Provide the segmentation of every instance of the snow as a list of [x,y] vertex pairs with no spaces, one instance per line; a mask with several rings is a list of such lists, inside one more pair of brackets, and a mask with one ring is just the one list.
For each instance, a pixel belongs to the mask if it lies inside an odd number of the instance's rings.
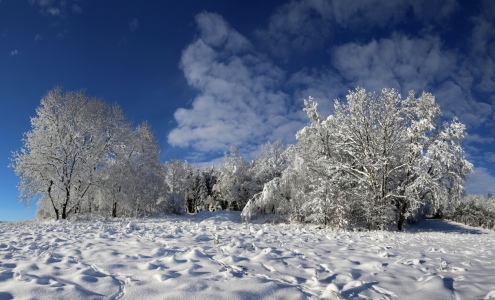
[[238,212],[203,212],[196,215],[174,216],[157,219],[140,219],[121,221],[69,222],[0,222],[0,299],[236,299],[484,299],[495,298],[495,233],[446,221],[430,220],[416,226],[408,226],[404,232],[339,232],[312,226],[267,223],[259,224],[241,223]]

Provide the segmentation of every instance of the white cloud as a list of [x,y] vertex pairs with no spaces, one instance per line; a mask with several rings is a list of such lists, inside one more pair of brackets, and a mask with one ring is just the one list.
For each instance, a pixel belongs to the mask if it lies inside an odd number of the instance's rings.
[[472,76],[459,61],[463,61],[465,57],[443,48],[439,38],[431,36],[412,38],[401,35],[395,34],[390,38],[385,38],[378,41],[374,40],[366,44],[351,43],[335,47],[332,53],[334,66],[345,82],[377,91],[384,87],[391,87],[396,88],[404,94],[411,90],[432,92],[441,106],[445,118],[459,117],[461,121],[472,127],[477,127],[493,120],[493,106],[485,102],[478,101],[471,96]]
[[295,132],[303,124],[298,122],[298,117],[289,110],[289,97],[279,89],[285,76],[284,72],[253,50],[250,42],[243,36],[228,25],[219,15],[205,12],[195,16],[200,34],[198,38],[183,51],[181,62],[181,67],[189,84],[201,93],[193,100],[191,108],[182,108],[177,110],[174,115],[177,122],[177,128],[173,129],[168,136],[169,143],[174,146],[191,147],[196,151],[202,153],[227,151],[230,146],[242,146],[240,150],[245,153],[253,152],[264,142],[280,138],[286,141],[293,140]]
[[257,35],[275,55],[288,59],[292,51],[304,52],[317,47],[322,47],[333,33],[341,29],[357,29],[366,31],[375,28],[382,28],[412,20],[407,15],[412,12],[413,20],[422,23],[431,23],[440,24],[459,8],[456,0],[416,0],[394,1],[371,0],[365,1],[337,1],[315,0],[293,0],[279,8],[271,17],[267,28],[258,30]]
[[489,144],[494,142],[495,140],[493,137],[485,137],[478,134],[470,134],[466,136],[464,140],[467,143],[472,143]]
[[46,12],[52,16],[56,16],[60,15],[61,11],[59,8],[53,7],[48,8],[46,11]]
[[[334,100],[337,99],[346,94],[349,88],[341,82],[341,78],[336,73],[326,69],[320,70],[309,70],[305,69],[291,75],[287,85],[294,90],[294,99],[302,101],[302,99],[307,99],[310,95],[317,101],[319,112],[324,116],[328,116],[334,112]],[[301,113],[304,114],[304,113],[301,109]]]
[[34,40],[35,42],[43,40],[43,36],[40,34],[36,34],[34,38]]
[[331,25],[328,21],[332,15],[330,2],[316,0],[318,1],[291,1],[277,9],[270,19],[269,24],[267,29],[261,29],[256,32],[257,36],[263,41],[275,55],[284,58],[289,58],[291,51],[306,51],[314,47],[322,45],[331,32]]
[[351,43],[335,47],[333,53],[333,64],[345,79],[363,87],[378,91],[385,87],[393,87],[403,91],[428,89],[436,83],[446,80],[446,74],[452,73],[456,66],[455,56],[448,52],[442,50],[439,38],[429,36],[422,38],[410,38],[395,34],[391,37],[379,40],[374,40],[366,44]]
[[139,20],[136,18],[132,19],[129,23],[129,28],[131,32],[136,32],[139,27]]
[[38,6],[43,7],[50,6],[56,1],[52,0],[29,0],[30,4],[33,5],[37,4]]
[[466,182],[466,189],[469,194],[477,194],[486,195],[489,193],[495,194],[495,177],[492,176],[486,168],[478,167],[480,168],[474,168],[474,173],[469,176]]
[[456,0],[413,0],[393,1],[372,0],[368,1],[332,1],[333,15],[336,23],[343,27],[359,28],[372,27],[383,27],[400,23],[408,19],[407,14],[411,12],[414,19],[420,22],[441,22],[452,15],[458,8],[458,4]]
[[39,8],[39,11],[42,15],[55,17],[66,18],[68,15],[68,6],[70,11],[77,13],[82,13],[83,9],[80,4],[82,2],[79,0],[29,0],[30,5]]
[[16,49],[12,51],[11,50],[10,56],[17,56],[19,53],[17,49]]
[[68,30],[64,30],[62,31],[58,33],[57,33],[56,37],[60,39],[64,39],[67,35],[68,34]]
[[83,13],[83,8],[79,5],[76,3],[77,4],[73,4],[72,7],[72,11],[76,12],[77,13]]
[[470,44],[471,46],[471,51],[470,56],[466,63],[466,67],[474,75],[475,81],[475,87],[478,91],[489,94],[493,94],[495,90],[495,26],[494,22],[495,16],[495,9],[492,1],[482,1],[481,4],[482,9],[480,14],[472,18],[473,27]]
[[493,18],[495,18],[495,9],[493,5],[492,1],[480,1],[481,10],[479,14],[471,18],[473,25],[473,29],[471,39],[472,47],[471,49],[477,54],[484,54],[488,52],[494,52],[495,50],[489,48],[491,43],[495,42],[495,26],[493,23]]
[[484,155],[484,160],[491,163],[495,163],[495,152],[485,152]]
[[195,19],[200,33],[200,39],[213,48],[221,48],[227,55],[236,54],[241,54],[250,50],[252,50],[252,45],[245,37],[230,27],[220,15],[212,13],[203,12],[197,15]]

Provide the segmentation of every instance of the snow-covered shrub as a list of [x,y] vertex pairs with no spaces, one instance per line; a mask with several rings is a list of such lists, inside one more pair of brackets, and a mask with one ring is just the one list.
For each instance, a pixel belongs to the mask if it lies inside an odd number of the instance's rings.
[[163,213],[184,214],[186,211],[185,199],[184,199],[183,195],[176,193],[169,193],[171,194],[167,194],[165,198],[158,202],[158,204],[162,209]]
[[261,215],[274,214],[287,215],[291,212],[288,206],[288,200],[284,198],[280,190],[280,178],[275,178],[263,186],[263,191],[257,194],[248,201],[241,214],[241,218],[245,221],[249,221],[255,219]]
[[481,227],[489,229],[495,229],[495,199],[490,197],[486,197],[481,195],[469,195],[462,199],[462,200],[452,213],[448,214],[446,217],[454,221],[477,227]]

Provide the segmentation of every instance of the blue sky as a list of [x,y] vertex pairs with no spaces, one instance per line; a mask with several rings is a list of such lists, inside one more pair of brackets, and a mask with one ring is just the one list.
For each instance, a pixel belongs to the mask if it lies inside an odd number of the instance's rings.
[[163,162],[174,157],[200,162],[216,160],[231,146],[237,146],[247,157],[253,157],[260,144],[279,139],[292,144],[296,131],[308,123],[302,109],[304,97],[313,96],[324,114],[332,114],[333,100],[344,97],[348,90],[358,86],[377,91],[384,87],[398,88],[404,95],[410,90],[431,92],[435,95],[446,120],[456,116],[467,125],[468,136],[464,144],[475,171],[467,183],[468,193],[495,193],[495,24],[495,1],[424,0],[382,1],[328,1],[324,0],[292,1],[136,1],[42,0],[0,0],[0,98],[1,102],[0,191],[0,220],[33,219],[35,206],[28,211],[17,200],[17,177],[8,166],[11,152],[22,148],[22,134],[30,129],[30,120],[43,95],[55,86],[61,86],[68,90],[86,90],[87,94],[121,105],[129,119],[137,123],[148,120],[161,144]]

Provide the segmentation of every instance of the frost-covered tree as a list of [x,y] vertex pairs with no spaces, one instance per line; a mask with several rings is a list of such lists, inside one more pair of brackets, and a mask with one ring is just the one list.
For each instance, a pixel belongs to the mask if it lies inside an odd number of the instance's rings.
[[107,158],[101,172],[102,180],[102,187],[105,198],[103,199],[107,206],[111,205],[112,217],[117,217],[118,213],[126,215],[138,216],[141,214],[148,214],[161,212],[157,204],[164,196],[165,191],[163,167],[159,159],[160,149],[149,124],[145,122],[133,130],[129,128],[125,139],[123,139],[121,144],[114,147],[112,151],[108,153]]
[[29,204],[32,199],[39,197],[37,218],[47,218],[64,219],[77,214],[99,212],[115,216],[130,215],[135,216],[163,211],[163,203],[165,191],[163,167],[159,159],[160,149],[149,124],[144,123],[134,128],[125,118],[120,108],[116,105],[110,105],[103,101],[90,98],[82,92],[63,92],[61,88],[56,88],[45,95],[36,111],[37,116],[31,119],[32,130],[24,134],[24,146],[20,151],[13,154],[12,167],[21,180],[19,186],[21,198]]
[[61,88],[55,88],[47,93],[42,99],[40,105],[36,110],[36,116],[31,119],[32,129],[23,135],[23,148],[13,154],[11,166],[20,178],[19,188],[21,201],[25,201],[28,206],[30,201],[39,197],[41,202],[40,207],[51,207],[53,211],[52,217],[65,219],[70,214],[76,212],[80,205],[81,200],[85,197],[94,185],[100,167],[104,162],[106,153],[117,143],[119,143],[122,136],[121,128],[126,122],[120,107],[108,104],[99,100],[90,98],[83,92],[63,92]]
[[449,219],[472,226],[477,226],[489,229],[495,229],[495,199],[492,197],[487,197],[480,195],[469,195],[462,198],[459,202],[446,216]]
[[[426,204],[435,212],[441,212],[462,196],[465,177],[471,172],[472,166],[466,159],[461,145],[465,128],[457,119],[438,128],[437,121],[441,111],[430,93],[424,93],[417,98],[412,91],[402,100],[399,93],[392,89],[383,89],[380,94],[369,93],[359,88],[348,94],[345,102],[335,101],[335,114],[325,119],[318,113],[317,104],[311,97],[305,103],[305,110],[311,123],[296,134],[297,144],[289,149],[291,166],[284,171],[278,193],[285,195],[289,205],[291,218],[301,221],[329,224],[337,227],[352,226],[362,226],[368,228],[384,228],[394,224],[400,231],[405,220],[416,215]],[[270,197],[265,197],[264,203],[270,203]]]
[[186,180],[191,168],[187,161],[183,161],[176,159],[172,160],[164,164],[165,176],[164,180],[167,188],[167,194],[169,210],[175,213],[184,213],[186,210],[186,206],[185,201],[187,196],[188,184]]
[[251,171],[255,186],[255,192],[260,192],[263,188],[264,184],[277,177],[281,177],[282,173],[289,165],[289,160],[285,151],[286,147],[280,139],[273,143],[268,142],[261,146],[257,156],[251,164]]
[[186,208],[187,212],[192,213],[196,213],[200,211],[200,207],[201,205],[200,201],[201,187],[202,180],[201,179],[201,172],[199,168],[195,168],[191,166],[187,173],[185,179],[187,184],[186,195],[185,193],[186,199]]
[[208,168],[202,169],[198,167],[190,168],[188,175],[186,177],[187,184],[186,203],[186,207],[188,212],[192,213],[196,213],[200,211],[205,209],[209,209],[209,203],[205,203],[209,197],[213,197],[213,187],[215,183],[214,170],[213,168]]
[[135,147],[135,152],[131,161],[133,173],[132,179],[135,181],[129,185],[135,187],[132,189],[134,196],[134,203],[133,207],[135,212],[142,212],[146,214],[151,214],[163,212],[157,204],[165,196],[164,175],[163,166],[160,161],[160,148],[149,124],[145,122],[136,128],[133,139]]
[[165,182],[167,189],[167,194],[169,209],[170,212],[179,213],[189,212],[190,213],[196,213],[205,209],[216,208],[212,199],[214,196],[213,187],[216,182],[216,170],[212,167],[201,168],[190,164],[186,161],[174,159],[164,164],[165,174]]
[[214,210],[218,209],[216,201],[214,201],[214,193],[213,188],[216,183],[217,179],[216,171],[213,166],[208,166],[198,170],[197,174],[199,183],[198,182],[197,200],[197,204],[198,210]]
[[242,210],[248,201],[254,194],[255,187],[252,181],[252,177],[250,165],[246,159],[242,156],[241,156],[236,147],[231,147],[230,154],[225,153],[223,166],[218,171],[218,177],[213,189],[216,197],[222,204],[223,209],[229,208],[235,210]]
[[472,164],[465,159],[464,149],[462,147],[462,141],[465,136],[465,126],[455,118],[452,122],[443,124],[439,131],[435,133],[428,146],[425,153],[423,167],[427,171],[428,181],[432,184],[423,190],[423,194],[427,196],[428,204],[432,207],[432,212],[438,216],[451,213],[453,208],[458,205],[464,193],[464,182],[468,174],[472,172]]

